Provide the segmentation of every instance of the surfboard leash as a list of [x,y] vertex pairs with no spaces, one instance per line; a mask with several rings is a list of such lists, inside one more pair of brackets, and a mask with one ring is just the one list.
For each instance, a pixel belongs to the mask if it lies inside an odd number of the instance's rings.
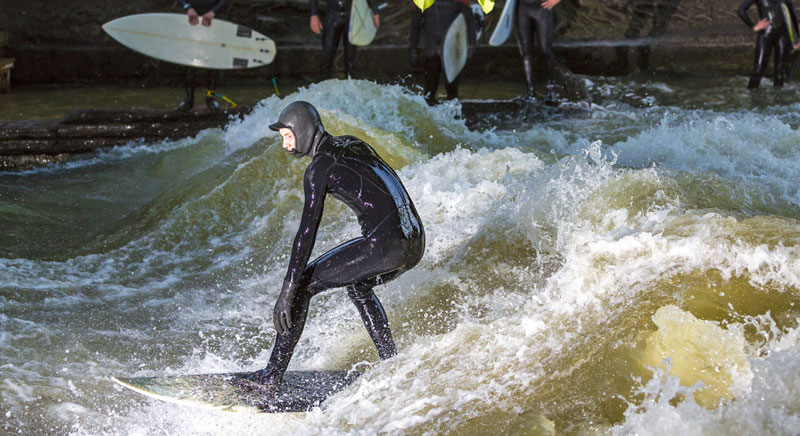
[[234,108],[238,105],[234,101],[229,98],[210,89],[206,89],[206,97],[210,97],[220,99],[230,104],[232,109],[233,108]]
[[274,89],[276,96],[280,97],[279,91],[277,85],[276,79],[274,76],[272,79],[272,84],[273,82]]

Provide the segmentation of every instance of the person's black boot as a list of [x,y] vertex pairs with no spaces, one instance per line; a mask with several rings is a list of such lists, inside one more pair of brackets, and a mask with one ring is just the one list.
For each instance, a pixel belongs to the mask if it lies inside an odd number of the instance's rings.
[[556,89],[557,85],[554,83],[547,83],[546,88],[545,103],[550,104],[556,104],[559,99],[559,95]]
[[206,106],[213,112],[219,110],[220,106],[216,99],[212,97],[206,97]]
[[534,75],[533,64],[533,60],[527,57],[523,59],[523,64],[526,81],[527,89],[527,97],[531,99],[535,99]]
[[177,110],[182,111],[187,111],[193,108],[194,104],[194,88],[189,86],[185,87],[186,94],[186,98],[177,108]]

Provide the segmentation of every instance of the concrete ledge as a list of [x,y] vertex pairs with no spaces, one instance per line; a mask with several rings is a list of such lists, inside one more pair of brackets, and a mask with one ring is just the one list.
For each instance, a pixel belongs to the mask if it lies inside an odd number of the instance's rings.
[[32,165],[64,160],[75,154],[90,152],[99,148],[124,144],[135,139],[154,141],[169,139],[176,139],[192,136],[205,129],[225,126],[234,117],[241,117],[250,112],[250,107],[238,107],[217,112],[198,110],[188,112],[145,110],[75,110],[60,120],[36,121],[8,121],[0,122],[0,169],[10,170],[27,168]]

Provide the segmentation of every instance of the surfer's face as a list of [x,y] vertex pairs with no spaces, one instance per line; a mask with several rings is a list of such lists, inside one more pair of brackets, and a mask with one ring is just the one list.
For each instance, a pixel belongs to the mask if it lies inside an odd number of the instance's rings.
[[296,146],[295,141],[295,137],[291,129],[285,128],[280,128],[279,132],[283,138],[283,147],[286,151],[290,152],[294,151]]

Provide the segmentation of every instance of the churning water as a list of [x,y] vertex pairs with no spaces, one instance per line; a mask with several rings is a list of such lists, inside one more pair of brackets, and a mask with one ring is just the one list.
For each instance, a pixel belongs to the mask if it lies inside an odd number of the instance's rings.
[[[191,138],[157,143],[136,142],[51,167],[0,175],[0,430],[4,434],[140,435],[302,434],[410,435],[683,434],[800,434],[800,92],[794,88],[747,93],[744,78],[663,82],[640,79],[586,79],[595,103],[483,114],[467,126],[458,103],[428,108],[420,98],[396,86],[360,81],[329,81],[307,87],[285,98],[267,97],[244,119]],[[428,249],[420,265],[377,291],[387,310],[400,354],[381,363],[353,307],[341,289],[316,296],[292,369],[369,369],[353,386],[328,401],[325,409],[297,415],[247,415],[205,411],[149,400],[114,386],[109,377],[254,370],[265,366],[274,337],[271,312],[284,275],[302,201],[301,177],[307,162],[290,158],[267,126],[287,103],[301,98],[318,106],[329,132],[361,136],[399,172],[425,223]],[[348,208],[330,199],[314,251],[319,254],[358,234],[359,228]]]

